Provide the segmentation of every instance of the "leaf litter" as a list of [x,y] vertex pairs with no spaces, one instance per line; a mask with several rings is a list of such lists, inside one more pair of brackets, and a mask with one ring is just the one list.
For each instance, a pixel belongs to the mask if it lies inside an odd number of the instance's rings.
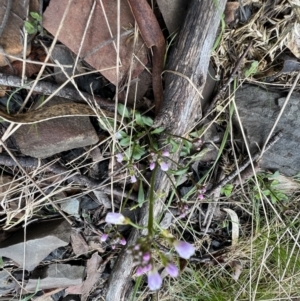
[[[87,4],[71,4],[62,28],[57,39],[75,53],[75,61],[83,57],[85,61],[83,69],[101,73],[107,81],[121,88],[128,78],[132,79],[148,68],[147,47],[153,47],[154,52],[153,63],[158,62],[153,86],[162,70],[162,55],[164,51],[163,36],[153,13],[146,10],[146,15],[132,14],[126,1],[121,1],[119,28],[117,22],[118,7],[107,1],[91,2]],[[246,60],[245,67],[239,76],[249,82],[260,81],[264,78],[280,83],[283,75],[290,82],[295,71],[299,71],[298,61],[299,49],[297,42],[298,28],[290,25],[299,20],[297,2],[284,1],[243,1],[244,5],[240,7],[240,15],[238,20],[237,5],[228,13],[227,26],[222,35],[219,46],[212,52],[212,59],[216,67],[217,77],[224,78],[229,75],[233,67],[232,62],[243,52],[250,38],[254,43]],[[76,185],[63,186],[68,174],[59,179],[50,172],[28,169],[44,190],[50,190],[50,196],[57,197],[56,201],[61,202],[72,197],[80,197],[81,209],[81,217],[72,217],[76,230],[72,232],[71,246],[63,247],[59,256],[54,254],[51,260],[62,262],[73,260],[78,261],[79,265],[87,267],[86,275],[78,286],[71,286],[65,277],[60,286],[70,294],[80,294],[83,301],[105,295],[105,282],[108,278],[110,268],[108,252],[115,256],[122,247],[123,236],[128,235],[128,227],[121,226],[117,237],[110,235],[111,227],[105,223],[106,213],[110,206],[106,196],[101,191],[92,198],[88,198],[90,192],[86,192]],[[248,220],[251,215],[245,204],[237,205],[234,198],[231,208],[220,206],[230,215],[230,220],[226,225],[220,226],[227,221],[226,214],[211,214],[211,224],[204,229],[199,217],[207,215],[206,201],[202,200],[199,216],[194,212],[188,215],[189,225],[199,232],[208,236],[202,241],[197,242],[197,255],[193,260],[205,262],[204,266],[223,266],[225,271],[231,270],[231,277],[238,282],[247,263],[248,250],[238,250],[242,240],[249,235]],[[28,183],[25,176],[21,174],[15,181],[6,181],[6,177],[0,178],[5,182],[2,189],[3,198],[1,204],[3,211],[1,215],[7,217],[6,229],[18,225],[20,217],[25,217],[25,229],[27,220],[38,219],[42,216],[55,217],[59,216],[49,205],[43,206],[43,199],[36,202],[34,195],[38,193],[32,184]],[[130,176],[121,163],[109,168],[105,162],[110,155],[111,150],[104,133],[101,155],[89,162],[88,151],[61,154],[60,162],[65,162],[77,172],[81,169],[88,175],[93,165],[98,164],[105,176],[112,175],[117,168],[122,170],[114,177],[124,189],[129,187],[129,178],[138,176],[133,165]],[[184,175],[184,180],[180,180],[182,173],[174,173],[180,182],[182,191],[187,194],[204,173],[205,165],[209,165],[195,150],[191,150],[186,141],[184,152],[185,156],[196,157],[190,161],[196,166],[196,170]],[[43,27],[55,37],[62,17],[68,2],[52,0],[43,17]],[[181,211],[171,207],[166,224],[168,228],[175,232]],[[288,181],[279,177],[277,182],[282,182],[286,193],[299,189],[298,181]],[[167,11],[163,6],[163,1],[157,1],[170,33],[176,25],[167,25]],[[40,71],[39,67],[31,69],[31,64],[26,64],[26,76],[31,77]],[[139,191],[139,197],[144,194],[144,188],[141,181],[131,187],[133,192]],[[143,126],[152,118],[136,115],[138,126]],[[226,154],[221,164],[226,175],[233,167],[226,160]],[[34,56],[36,50],[32,48],[29,59],[44,62],[45,54],[41,51],[41,59]],[[123,207],[123,199],[119,196],[115,196],[113,205],[118,209]],[[154,23],[157,30],[150,39],[146,38],[150,25]],[[121,147],[132,147],[130,138],[125,142],[120,143]],[[225,196],[235,197],[236,190],[230,188]],[[17,75],[21,76],[21,69],[13,62],[13,67]],[[128,211],[124,215],[133,219],[135,213]],[[137,34],[134,18],[135,16],[141,36]],[[207,141],[201,141],[199,148],[203,150]],[[293,54],[281,55],[286,50],[286,46]],[[13,266],[17,263],[6,261],[6,265]],[[15,174],[16,167],[10,169],[10,174]],[[147,161],[137,169],[145,169]],[[26,189],[20,187],[21,180],[26,185]],[[142,176],[149,182],[149,173]],[[101,240],[102,235],[107,235],[107,241]],[[202,137],[194,133],[189,138]],[[244,237],[238,230],[246,231]],[[7,189],[7,182],[14,184]],[[227,157],[233,156],[229,149]],[[9,72],[7,67],[0,72]],[[31,280],[23,277],[22,282]],[[143,24],[149,16],[149,23]],[[117,35],[121,35],[119,45]],[[66,193],[62,195],[58,193],[62,190]],[[104,262],[98,253],[103,254]],[[178,147],[173,139],[173,146]],[[175,8],[179,3],[174,1]],[[189,201],[194,203],[193,196]],[[205,187],[197,187],[202,191]],[[39,266],[40,260],[34,265]],[[135,1],[129,1],[133,6]],[[286,212],[293,211],[287,208]]]

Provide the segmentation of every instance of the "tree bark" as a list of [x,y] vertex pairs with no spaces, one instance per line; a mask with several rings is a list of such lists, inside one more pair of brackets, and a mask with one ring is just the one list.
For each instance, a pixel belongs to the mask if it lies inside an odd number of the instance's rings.
[[[165,78],[166,85],[164,98],[161,110],[155,121],[155,126],[161,126],[167,129],[168,132],[178,136],[182,136],[191,129],[202,116],[201,102],[201,98],[200,94],[203,90],[208,69],[212,49],[221,17],[227,0],[191,0],[186,19],[177,39],[177,44],[173,49],[170,55],[167,70],[175,71],[176,74],[166,71]],[[120,254],[112,272],[109,281],[106,299],[108,301],[124,300],[126,291],[130,284],[133,265],[132,257],[126,253],[126,247]],[[170,183],[164,171],[158,171],[155,182],[154,191],[159,193],[164,192],[165,195],[155,201],[154,212],[154,217],[157,218],[162,212],[164,202],[168,195],[170,188]],[[141,208],[139,224],[146,227],[148,219],[148,205],[146,204]],[[142,235],[140,231],[133,229],[128,240],[128,246],[134,245],[138,237]],[[179,157],[178,152],[171,155],[171,159],[177,162]],[[189,82],[186,78],[190,78]]]

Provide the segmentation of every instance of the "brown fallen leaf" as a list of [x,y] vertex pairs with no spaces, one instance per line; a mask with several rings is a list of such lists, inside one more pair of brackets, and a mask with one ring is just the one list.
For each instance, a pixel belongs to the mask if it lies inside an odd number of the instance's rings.
[[166,48],[165,44],[165,40],[160,27],[156,18],[151,8],[146,0],[127,0],[130,6],[133,14],[137,23],[142,36],[148,48],[152,48],[153,54],[153,58],[152,77],[152,81],[155,104],[155,113],[158,114],[162,102],[163,94],[163,89],[162,85],[161,74],[163,70],[164,62],[164,57]]
[[102,272],[98,272],[98,270],[100,266],[103,261],[101,257],[99,256],[97,252],[95,252],[92,256],[87,262],[87,276],[82,286],[82,292],[81,301],[86,301],[91,291],[96,283],[100,278]]
[[227,2],[225,9],[225,13],[224,11],[225,17],[225,23],[228,24],[232,23],[236,19],[236,15],[237,9],[238,9],[240,5],[239,2]]
[[82,254],[88,253],[89,249],[89,247],[87,243],[81,233],[76,229],[72,229],[71,234],[71,243],[74,253],[78,256]]
[[[147,63],[147,49],[143,46],[143,42],[141,38],[135,44],[135,39],[130,38],[130,29],[134,23],[134,19],[130,10],[128,3],[124,0],[121,1],[120,16],[120,24],[118,24],[118,16],[117,1],[105,0],[97,1],[93,12],[93,0],[87,0],[85,1],[72,1],[68,12],[58,38],[64,44],[80,57],[84,57],[85,61],[100,72],[112,83],[115,85],[124,81],[131,69],[132,78],[137,77]],[[68,0],[52,0],[46,10],[43,16],[43,24],[46,30],[55,35],[58,29],[67,4]],[[118,35],[118,25],[120,25],[120,45],[118,53],[120,64],[118,78],[116,72],[117,53],[116,44],[116,38]],[[88,28],[85,27],[91,14],[91,18]],[[136,56],[138,59],[131,59]]]

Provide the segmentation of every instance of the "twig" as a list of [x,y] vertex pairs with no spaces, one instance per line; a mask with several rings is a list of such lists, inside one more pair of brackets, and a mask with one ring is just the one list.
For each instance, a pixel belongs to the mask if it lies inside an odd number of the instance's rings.
[[202,121],[210,114],[219,98],[221,98],[226,91],[227,88],[230,84],[235,78],[237,76],[237,72],[240,68],[243,61],[250,49],[252,45],[252,40],[249,45],[247,47],[245,51],[242,55],[238,60],[235,67],[232,72],[229,78],[228,79],[222,87],[214,97],[210,103],[208,107],[205,111],[205,113],[203,119],[200,121]]
[[265,148],[264,152],[263,153],[259,151],[260,152],[255,153],[253,157],[247,159],[236,169],[227,176],[221,181],[214,186],[213,188],[208,191],[205,195],[207,197],[211,196],[217,189],[219,189],[228,183],[235,177],[239,174],[238,173],[243,171],[250,165],[251,161],[255,162],[258,159],[268,150],[282,137],[283,133],[281,131],[277,133],[269,140],[269,141]]
[[[45,165],[47,164],[46,160],[42,160],[40,164],[39,160],[31,157],[25,156],[24,157],[18,156],[15,157],[16,161],[9,156],[10,155],[0,154],[0,165],[11,166],[15,167],[16,166],[21,166],[24,168],[29,168],[34,169],[41,165]],[[95,189],[103,191],[104,193],[111,194],[111,190],[110,187],[101,187],[104,183],[80,174],[75,174],[65,180],[68,182],[72,182],[77,184],[82,185],[90,189]],[[66,173],[70,173],[70,170],[56,163],[49,165],[45,168],[55,174],[60,175]],[[127,195],[125,195],[122,189],[114,188],[113,193],[115,196],[119,196],[123,197]],[[132,200],[136,201],[137,197],[133,194],[126,196]]]
[[[36,92],[41,93],[44,95],[55,95],[64,98],[78,101],[82,101],[82,98],[77,90],[66,87],[61,88],[60,86],[49,82],[44,81],[40,81],[35,84],[33,91]],[[0,73],[0,85],[15,87],[22,87],[22,81],[20,77]],[[115,104],[108,101],[102,98],[97,96],[93,96],[93,100],[95,100],[98,105],[102,108],[110,111],[114,111]],[[24,88],[29,89],[33,87],[34,81],[26,82]],[[83,92],[80,93],[88,99],[92,98],[90,94]]]

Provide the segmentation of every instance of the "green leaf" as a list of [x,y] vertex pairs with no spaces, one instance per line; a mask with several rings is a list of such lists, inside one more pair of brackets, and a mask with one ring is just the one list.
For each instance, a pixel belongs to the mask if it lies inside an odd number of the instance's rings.
[[40,15],[36,12],[30,12],[31,17],[36,20],[38,21],[42,21],[42,16]]
[[248,77],[256,73],[257,73],[258,61],[253,61],[250,67],[250,68],[245,71],[245,77]]
[[179,144],[177,143],[172,139],[170,139],[170,143],[172,147],[171,152],[171,153],[175,153],[179,148]]
[[119,139],[124,138],[128,137],[127,133],[125,131],[121,131],[121,130],[117,132],[118,134],[121,138]]
[[134,160],[140,160],[141,158],[145,153],[144,147],[143,149],[140,145],[136,144],[133,149],[132,156]]
[[188,167],[180,169],[179,169],[175,171],[171,170],[170,171],[171,174],[179,176],[182,175],[186,174],[188,170]]
[[231,184],[226,184],[225,186],[221,188],[221,194],[223,194],[227,197],[229,197],[231,194],[233,189],[233,185]]
[[155,129],[156,130],[151,131],[151,134],[158,134],[164,131],[164,128],[159,127]]
[[114,121],[111,119],[107,119],[103,117],[104,118],[100,118],[99,125],[103,130],[108,131],[112,130],[114,125]]
[[138,112],[135,113],[136,122],[138,125],[143,126],[144,126],[144,122],[142,117],[140,113]]
[[140,205],[140,207],[145,200],[145,196],[143,186],[143,181],[140,181],[138,196],[138,202]]
[[125,117],[128,118],[130,117],[130,115],[129,111],[123,104],[119,103],[118,106],[117,110],[120,115]]
[[34,34],[38,31],[37,30],[30,22],[26,21],[25,20],[24,27],[25,25],[25,30],[26,30],[28,34]]
[[0,268],[3,268],[4,266],[3,258],[0,256]]
[[124,137],[126,138],[122,138],[119,143],[120,143],[121,146],[125,147],[130,145],[130,137]]
[[150,127],[153,125],[153,119],[147,116],[142,116],[142,121],[143,119],[144,124]]

